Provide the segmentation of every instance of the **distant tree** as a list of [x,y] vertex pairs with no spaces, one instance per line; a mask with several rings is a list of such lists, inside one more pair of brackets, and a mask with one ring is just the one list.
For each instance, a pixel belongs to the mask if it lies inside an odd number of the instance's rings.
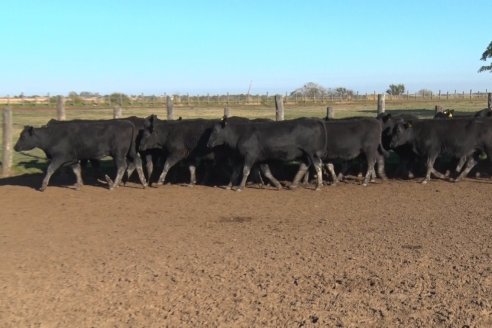
[[122,104],[120,105],[128,104],[130,103],[130,99],[126,94],[120,93],[112,93],[110,96],[110,100],[112,104]]
[[337,96],[344,98],[345,97],[353,96],[354,93],[353,90],[348,89],[343,87],[336,87],[334,91],[334,95]]
[[86,91],[83,91],[79,93],[80,97],[85,98],[99,97],[100,96],[99,93],[95,93]]
[[405,88],[404,84],[391,84],[390,86],[389,84],[389,89],[386,90],[386,93],[390,95],[400,95],[404,94],[405,90]]
[[320,97],[328,95],[328,90],[320,85],[316,83],[312,82],[308,82],[302,87],[295,90],[290,93],[291,96],[295,96],[316,97]]
[[[486,61],[488,58],[492,58],[492,41],[491,41],[486,49],[483,53],[481,59],[482,61]],[[487,65],[481,66],[481,67],[478,71],[479,73],[484,71],[488,71],[492,73],[492,64],[488,65],[487,67]]]
[[427,89],[422,89],[418,91],[417,94],[424,97],[430,97],[432,95],[432,91]]
[[83,102],[83,100],[75,91],[71,91],[70,93],[69,91],[68,97],[70,100],[70,101],[72,104],[79,103],[79,104]]

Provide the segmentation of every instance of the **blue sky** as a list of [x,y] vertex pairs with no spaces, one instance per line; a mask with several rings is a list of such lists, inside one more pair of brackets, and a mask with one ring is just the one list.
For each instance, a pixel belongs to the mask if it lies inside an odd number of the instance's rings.
[[65,94],[71,91],[90,91],[104,94],[117,91],[132,94],[187,94],[246,93],[251,82],[251,93],[283,93],[291,91],[307,82],[315,82],[327,87],[345,87],[361,92],[384,91],[390,83],[404,83],[410,92],[422,89],[460,91],[492,89],[492,73],[476,73],[483,62],[478,59],[492,39],[492,24],[490,20],[491,1],[323,1],[319,0],[247,1],[103,1],[42,1],[2,0],[0,23],[0,95]]

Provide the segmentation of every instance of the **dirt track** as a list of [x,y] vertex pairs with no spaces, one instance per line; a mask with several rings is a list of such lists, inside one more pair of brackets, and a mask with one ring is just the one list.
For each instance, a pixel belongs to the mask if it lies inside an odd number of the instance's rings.
[[[302,326],[335,327],[492,327],[492,182],[488,180],[470,181],[456,184],[435,181],[425,186],[412,182],[391,182],[363,187],[352,184],[324,188],[320,193],[310,190],[282,191],[247,189],[241,193],[229,192],[218,188],[167,186],[157,189],[142,190],[135,185],[110,192],[101,187],[87,186],[78,192],[59,187],[49,187],[43,194],[27,186],[0,186],[1,217],[0,222],[0,327],[199,327],[203,326],[240,327],[298,327]],[[21,184],[36,184],[41,181],[37,176],[35,181],[19,180]]]

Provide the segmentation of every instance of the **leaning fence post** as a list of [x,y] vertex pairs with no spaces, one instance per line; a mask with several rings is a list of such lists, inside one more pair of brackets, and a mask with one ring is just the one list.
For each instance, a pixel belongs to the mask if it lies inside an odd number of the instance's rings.
[[492,110],[491,105],[492,107],[492,94],[490,91],[488,94],[487,108],[490,110]]
[[335,117],[335,115],[334,108],[330,106],[328,106],[326,110],[326,115],[328,119],[334,119]]
[[283,96],[279,95],[276,95],[275,98],[275,102],[276,112],[275,110],[276,117],[276,121],[283,121],[284,119],[284,111]]
[[122,117],[122,109],[121,105],[115,105],[113,108],[113,117],[114,119],[118,119]]
[[66,119],[64,101],[64,97],[62,96],[57,96],[57,120],[64,120]]
[[167,96],[166,100],[167,112],[167,120],[174,120],[173,105],[173,100],[172,96]]
[[377,97],[377,113],[378,115],[385,112],[385,98],[384,94],[378,94]]
[[12,164],[12,112],[10,107],[6,107],[3,111],[3,141],[2,164],[2,176],[10,176],[10,171]]

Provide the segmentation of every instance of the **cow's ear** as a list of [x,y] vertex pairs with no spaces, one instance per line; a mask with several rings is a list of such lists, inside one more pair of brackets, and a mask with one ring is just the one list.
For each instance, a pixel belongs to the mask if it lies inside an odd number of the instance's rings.
[[180,122],[182,119],[182,117],[180,115],[178,119]]
[[227,124],[228,119],[226,118],[228,117],[224,116],[221,121],[221,125],[223,129]]
[[34,134],[34,130],[33,126],[28,126],[27,129],[30,136],[32,136]]

